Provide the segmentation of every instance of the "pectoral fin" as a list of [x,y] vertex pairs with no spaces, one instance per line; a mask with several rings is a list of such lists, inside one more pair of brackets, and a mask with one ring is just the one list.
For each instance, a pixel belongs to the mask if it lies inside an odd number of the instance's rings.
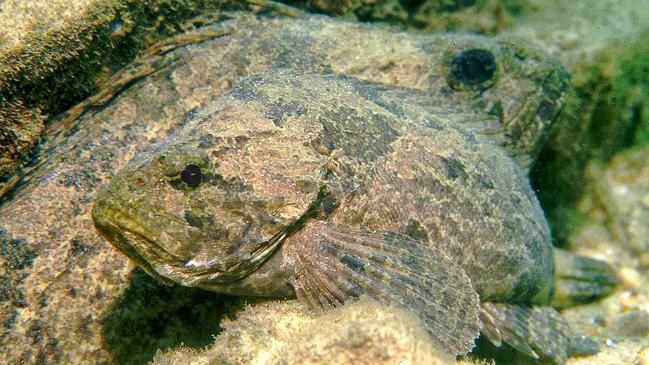
[[[501,341],[506,343],[518,350],[536,359],[542,358],[555,364],[562,364],[566,362],[569,342],[568,337],[571,331],[567,323],[556,310],[551,307],[527,307],[514,304],[492,303],[482,303],[483,332],[495,345],[499,346]],[[499,338],[497,340],[492,337],[494,333],[498,333]],[[488,318],[487,322],[483,318]]]
[[477,294],[463,270],[444,254],[438,251],[427,242],[418,241],[403,235],[386,232],[378,232],[318,221],[310,223],[291,238],[290,256],[296,268],[294,285],[298,298],[314,308],[325,308],[337,306],[362,295],[368,296],[385,303],[402,306],[418,315],[431,333],[439,348],[456,355],[466,353],[473,348],[475,340],[479,333],[479,302]]

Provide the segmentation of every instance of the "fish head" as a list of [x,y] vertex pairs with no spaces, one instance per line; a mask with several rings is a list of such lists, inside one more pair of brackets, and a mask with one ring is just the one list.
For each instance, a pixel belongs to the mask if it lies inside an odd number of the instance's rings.
[[[150,274],[163,282],[174,282],[189,286],[199,286],[227,292],[227,285],[249,275],[271,257],[293,225],[308,212],[320,189],[321,156],[307,150],[295,137],[281,131],[268,119],[246,108],[227,108],[214,112],[208,110],[200,117],[186,125],[168,140],[142,151],[116,175],[95,201],[93,216],[96,227],[112,244],[136,262]],[[225,289],[219,290],[221,283]]]

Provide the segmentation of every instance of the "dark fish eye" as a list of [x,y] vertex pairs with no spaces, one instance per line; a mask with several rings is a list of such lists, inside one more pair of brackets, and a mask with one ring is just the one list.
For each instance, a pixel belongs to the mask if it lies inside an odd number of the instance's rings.
[[186,184],[191,187],[195,187],[200,184],[201,180],[201,171],[200,166],[194,164],[190,164],[185,167],[181,173],[181,180]]
[[455,89],[475,89],[480,90],[488,88],[493,85],[487,81],[493,80],[498,67],[495,58],[491,52],[481,49],[471,49],[462,52],[452,61],[449,82],[450,86]]

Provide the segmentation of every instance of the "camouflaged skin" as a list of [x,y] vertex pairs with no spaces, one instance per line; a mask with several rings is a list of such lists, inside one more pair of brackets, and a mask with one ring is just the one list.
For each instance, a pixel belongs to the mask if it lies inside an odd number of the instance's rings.
[[[110,241],[157,278],[232,294],[275,296],[294,295],[296,275],[301,270],[315,270],[321,260],[313,260],[310,267],[300,267],[294,253],[312,245],[316,237],[303,233],[316,221],[402,234],[429,245],[411,248],[413,256],[425,255],[425,247],[445,254],[468,275],[474,288],[464,287],[469,294],[476,290],[483,302],[546,303],[553,288],[553,266],[549,227],[519,164],[489,140],[461,126],[475,119],[475,114],[452,113],[444,109],[437,112],[417,105],[429,95],[413,89],[397,89],[342,76],[277,71],[246,78],[221,99],[200,112],[167,140],[143,151],[113,179],[97,200],[92,214],[97,226]],[[395,288],[390,281],[377,281],[386,291],[414,289],[410,286]],[[440,318],[450,320],[458,306],[447,305]],[[437,261],[440,283],[454,276],[444,274],[443,259]],[[199,179],[189,178],[187,171],[200,168]],[[478,328],[477,312],[465,318]],[[472,346],[466,344],[455,353],[466,353]],[[439,330],[432,335],[443,337],[450,334]],[[443,302],[444,294],[429,300]],[[310,285],[321,285],[316,279]]]
[[221,72],[225,64],[229,74],[254,74],[275,68],[287,68],[352,75],[360,79],[421,90],[431,93],[432,98],[424,104],[470,112],[478,112],[485,117],[475,120],[471,128],[489,136],[494,142],[507,148],[525,169],[532,164],[540,146],[562,107],[569,87],[570,76],[558,61],[539,49],[520,40],[509,37],[495,38],[474,35],[445,33],[426,35],[415,35],[384,28],[359,24],[335,22],[323,17],[309,17],[288,22],[281,19],[259,22],[252,21],[231,34],[231,39],[224,39],[222,62],[215,62],[206,69],[206,73]]
[[[213,40],[205,41],[170,51],[152,61],[141,60],[156,71],[145,79],[123,84],[124,89],[104,106],[96,106],[77,120],[61,139],[49,138],[57,144],[44,144],[42,160],[18,189],[3,197],[0,209],[0,227],[6,247],[0,260],[2,271],[0,306],[0,343],[13,351],[0,353],[0,362],[32,362],[42,359],[51,362],[95,362],[112,359],[102,340],[102,320],[111,310],[117,297],[128,284],[128,275],[132,269],[125,258],[100,237],[93,226],[90,211],[97,192],[142,148],[168,137],[168,133],[191,119],[195,111],[211,103],[243,77],[280,67],[349,74],[364,79],[422,90],[425,96],[418,102],[442,110],[476,116],[462,121],[491,133],[493,140],[509,147],[524,161],[531,161],[542,131],[551,123],[562,103],[567,77],[559,64],[535,48],[519,42],[476,36],[443,34],[426,36],[414,35],[368,25],[346,23],[323,17],[269,19],[248,14],[231,13],[228,20],[206,27],[205,31],[221,35]],[[498,67],[495,80],[486,80],[487,90],[471,90],[482,86],[476,83],[466,90],[447,79],[458,51],[484,47],[492,52]],[[502,137],[501,123],[512,127],[511,137]]]

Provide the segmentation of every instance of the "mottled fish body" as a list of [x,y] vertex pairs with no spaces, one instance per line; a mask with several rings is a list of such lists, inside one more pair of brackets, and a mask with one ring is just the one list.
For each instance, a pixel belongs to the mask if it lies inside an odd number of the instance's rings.
[[[333,74],[304,74],[296,71],[280,70],[247,78],[211,105],[200,111],[168,140],[145,149],[115,177],[98,198],[92,214],[96,225],[105,237],[157,279],[237,295],[296,296],[315,308],[331,307],[362,295],[407,307],[423,319],[439,347],[459,355],[470,351],[481,327],[501,339],[497,315],[517,303],[547,304],[553,287],[553,265],[549,229],[538,203],[519,164],[491,140],[465,127],[476,115],[420,105],[428,96],[419,90],[391,87]],[[565,358],[565,336],[561,331],[562,321],[549,309],[551,321],[556,347],[542,349],[551,355]]]

